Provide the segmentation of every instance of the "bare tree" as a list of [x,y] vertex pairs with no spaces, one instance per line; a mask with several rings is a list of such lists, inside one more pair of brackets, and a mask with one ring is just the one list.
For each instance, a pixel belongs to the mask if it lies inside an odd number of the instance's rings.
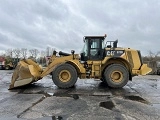
[[35,50],[31,49],[29,51],[31,57],[35,56],[34,55],[34,51]]
[[5,52],[6,56],[8,56],[12,58],[13,56],[13,50],[11,49],[7,49]]
[[1,52],[0,51],[0,56],[6,56],[5,53]]
[[46,54],[46,52],[42,50],[41,53],[41,57],[44,57]]
[[51,56],[53,53],[54,50],[56,50],[50,47],[47,47],[46,50],[46,56]]
[[13,53],[15,54],[16,58],[19,58],[20,56],[21,50],[17,48],[18,49],[13,49]]
[[143,62],[148,64],[148,66],[152,68],[152,70],[151,74],[155,74],[157,70],[158,65],[157,67],[158,64],[156,63],[159,63],[160,59],[160,51],[155,52],[155,53],[151,51],[149,51],[148,54],[148,56],[143,57]]
[[149,61],[157,61],[159,59],[160,51],[159,51],[155,53],[154,53],[151,51],[149,51],[149,53],[148,57]]
[[37,49],[30,49],[29,51],[31,55],[31,57],[36,58],[39,52]]
[[22,48],[21,51],[22,57],[25,59],[27,56],[27,49],[26,48]]
[[46,49],[46,56],[50,56],[50,49],[52,48],[48,47]]

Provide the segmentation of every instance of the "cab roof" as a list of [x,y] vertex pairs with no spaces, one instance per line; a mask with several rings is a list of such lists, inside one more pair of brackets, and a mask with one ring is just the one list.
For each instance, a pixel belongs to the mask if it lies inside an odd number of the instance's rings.
[[106,33],[104,36],[84,36],[84,39],[93,38],[101,38],[105,39],[107,37]]

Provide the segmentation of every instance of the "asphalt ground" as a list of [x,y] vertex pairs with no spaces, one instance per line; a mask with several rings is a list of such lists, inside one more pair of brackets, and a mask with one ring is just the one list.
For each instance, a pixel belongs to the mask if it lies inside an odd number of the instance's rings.
[[8,71],[0,70],[0,120],[54,120],[160,120],[160,76],[155,75],[139,76],[134,77],[133,81],[129,81],[127,85],[120,89],[112,89],[105,85],[101,82],[93,79],[89,80],[89,79],[78,80],[74,87],[69,89],[59,89],[52,81],[51,76],[48,75],[41,80],[33,84],[11,90],[8,90],[10,83],[13,71]]

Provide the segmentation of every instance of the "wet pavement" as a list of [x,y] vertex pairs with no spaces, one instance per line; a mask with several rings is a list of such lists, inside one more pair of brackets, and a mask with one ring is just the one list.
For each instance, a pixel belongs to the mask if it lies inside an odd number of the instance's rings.
[[134,77],[133,81],[129,82],[124,88],[118,89],[112,89],[103,84],[103,82],[92,79],[90,80],[78,80],[76,84],[73,88],[67,89],[60,89],[56,87],[52,81],[51,76],[46,76],[41,80],[33,84],[12,90],[8,90],[12,74],[13,71],[5,71],[1,70],[0,73],[0,120],[32,120],[30,119],[39,120],[108,120],[156,120],[160,120],[160,76],[155,75],[139,76]]

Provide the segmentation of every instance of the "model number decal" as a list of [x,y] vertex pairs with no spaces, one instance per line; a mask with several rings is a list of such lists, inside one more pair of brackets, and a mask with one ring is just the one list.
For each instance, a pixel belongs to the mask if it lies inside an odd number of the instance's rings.
[[124,52],[124,50],[107,50],[106,52],[106,56],[121,56]]

